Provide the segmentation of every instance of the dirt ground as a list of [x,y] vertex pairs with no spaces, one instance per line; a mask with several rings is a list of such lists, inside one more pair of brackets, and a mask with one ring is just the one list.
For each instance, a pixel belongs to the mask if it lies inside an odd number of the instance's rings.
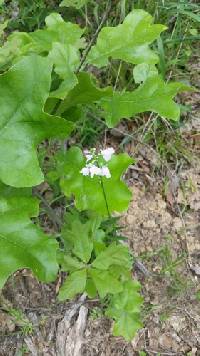
[[[164,166],[163,170],[157,169],[160,163],[157,154],[150,147],[134,142],[126,146],[126,150],[136,158],[137,163],[130,168],[126,177],[130,188],[133,192],[133,198],[128,211],[121,219],[127,241],[137,261],[133,271],[133,277],[140,280],[145,303],[143,313],[144,326],[129,344],[121,338],[112,337],[112,323],[102,315],[101,308],[96,300],[88,301],[83,298],[70,303],[57,303],[56,298],[57,284],[43,285],[36,281],[28,271],[20,271],[8,281],[3,291],[4,300],[0,300],[0,356],[42,355],[47,356],[53,355],[62,356],[80,355],[89,356],[180,355],[200,355],[200,191],[199,137],[200,127],[200,112],[197,108],[200,94],[191,94],[185,102],[192,102],[193,110],[187,124],[183,130],[183,134],[188,141],[188,146],[194,157],[191,163],[185,164],[178,169]],[[5,311],[12,307],[15,311],[20,309],[23,314],[19,315]],[[75,345],[77,340],[80,345]]]

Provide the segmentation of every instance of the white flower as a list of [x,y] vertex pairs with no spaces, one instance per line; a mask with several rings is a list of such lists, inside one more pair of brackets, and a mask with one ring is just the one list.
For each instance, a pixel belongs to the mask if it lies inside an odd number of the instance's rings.
[[105,176],[107,178],[111,178],[111,175],[109,170],[108,167],[104,166],[101,168],[101,176]]
[[94,156],[96,149],[93,148],[93,149],[90,150],[92,151],[86,150],[83,151],[86,158],[86,160],[87,162],[91,160],[93,157],[94,159]]
[[102,162],[102,156],[107,163],[111,158],[115,151],[112,147],[106,149],[102,150],[101,150],[99,154],[96,154],[96,149],[91,149],[90,151],[86,150],[84,152],[86,159],[86,165],[85,167],[81,169],[80,174],[81,172],[83,176],[89,176],[92,178],[95,176],[110,178],[111,178],[111,174],[108,167],[106,165],[99,167],[99,158],[100,160],[100,166]]
[[80,174],[81,172],[84,176],[88,176],[90,173],[90,171],[88,167],[85,167],[81,169]]
[[95,175],[98,176],[105,176],[107,178],[111,178],[111,175],[109,170],[108,167],[104,166],[100,168],[93,164],[89,163],[86,167],[82,168],[80,172],[84,176],[90,176],[92,179]]
[[84,155],[86,156],[86,160],[89,161],[93,158],[93,155],[89,154]]
[[101,150],[101,154],[106,162],[108,162],[111,158],[114,153],[115,152],[113,148],[112,147],[110,148],[106,148],[108,149]]
[[98,167],[94,165],[92,165],[89,169],[91,177],[92,179],[94,176],[95,175],[101,175],[101,169]]

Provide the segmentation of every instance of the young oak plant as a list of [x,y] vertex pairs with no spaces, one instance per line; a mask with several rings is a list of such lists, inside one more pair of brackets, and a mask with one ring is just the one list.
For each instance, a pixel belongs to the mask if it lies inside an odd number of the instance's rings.
[[76,294],[86,292],[89,297],[93,299],[97,295],[102,299],[109,296],[109,301],[105,313],[115,320],[113,332],[116,337],[122,335],[129,341],[135,333],[142,325],[140,318],[140,311],[142,304],[142,298],[139,293],[140,289],[140,284],[132,279],[131,273],[132,265],[132,260],[127,246],[114,242],[107,246],[105,240],[105,232],[100,228],[101,218],[94,217],[89,219],[85,222],[81,222],[79,217],[68,214],[61,234],[64,248],[59,257],[62,270],[69,274],[66,280],[60,290],[59,299],[64,300],[73,298]]
[[[59,267],[68,274],[59,294],[59,300],[70,299],[85,291],[90,299],[97,295],[102,300],[107,299],[106,314],[114,320],[113,335],[122,335],[129,341],[141,326],[140,313],[142,302],[139,283],[133,280],[131,276],[132,261],[127,247],[118,240],[109,242],[101,223],[115,212],[121,212],[127,209],[131,197],[131,193],[121,178],[133,160],[126,154],[115,155],[112,148],[82,152],[79,147],[70,147],[65,153],[61,150],[55,156],[55,169],[45,176],[38,160],[38,150],[42,141],[52,139],[65,140],[76,127],[76,119],[80,117],[82,112],[86,113],[97,108],[108,127],[113,127],[122,119],[134,119],[134,115],[146,111],[154,112],[170,120],[179,120],[180,108],[174,101],[176,94],[185,90],[191,90],[185,84],[174,82],[165,83],[158,73],[156,66],[158,57],[151,47],[152,42],[159,37],[165,26],[152,23],[152,17],[143,10],[132,10],[122,23],[115,27],[104,27],[100,32],[86,59],[86,67],[95,66],[99,69],[108,65],[113,59],[127,62],[133,67],[133,77],[138,87],[132,91],[119,91],[110,87],[100,88],[96,79],[90,72],[81,70],[81,53],[87,50],[87,41],[84,37],[84,30],[76,24],[64,21],[60,14],[54,13],[47,17],[45,27],[30,33],[16,31],[9,35],[0,49],[0,290],[10,275],[20,269],[29,268],[40,281],[46,282],[55,281]],[[79,215],[66,213],[61,231],[62,244],[57,243],[56,236],[48,236],[31,220],[39,215],[39,202],[33,197],[31,188],[45,181],[59,182],[61,189],[67,198],[73,198],[76,208],[81,212],[89,214],[87,219],[83,221]],[[79,2],[62,0],[61,6],[79,6]],[[88,2],[82,1],[81,6]]]

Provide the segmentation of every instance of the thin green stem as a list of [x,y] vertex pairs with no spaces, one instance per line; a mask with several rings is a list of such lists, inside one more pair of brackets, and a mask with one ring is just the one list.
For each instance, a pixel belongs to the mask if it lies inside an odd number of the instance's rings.
[[[109,209],[107,200],[105,191],[102,177],[100,177],[100,182],[102,189],[103,194],[105,202],[108,215],[108,217],[112,217],[111,216]],[[99,168],[99,164],[97,160],[97,165]]]
[[103,193],[106,206],[107,209],[108,217],[111,217],[111,214],[110,214],[107,200],[105,191],[103,181],[101,176],[100,179],[100,180]]

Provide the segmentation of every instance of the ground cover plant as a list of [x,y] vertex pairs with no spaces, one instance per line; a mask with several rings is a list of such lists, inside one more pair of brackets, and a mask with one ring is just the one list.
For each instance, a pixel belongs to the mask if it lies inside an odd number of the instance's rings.
[[[118,212],[127,210],[132,195],[122,178],[128,167],[135,161],[125,153],[117,154],[112,147],[101,147],[84,150],[78,142],[69,145],[67,140],[72,140],[82,117],[87,118],[97,113],[101,122],[109,128],[114,128],[123,119],[133,120],[138,113],[152,112],[171,123],[178,122],[180,115],[180,107],[175,101],[175,96],[180,92],[194,90],[182,81],[165,81],[158,71],[159,55],[153,48],[154,41],[159,41],[161,33],[166,30],[166,25],[154,23],[151,14],[141,9],[133,9],[117,26],[101,25],[92,42],[88,43],[83,27],[64,20],[60,14],[53,12],[46,17],[44,26],[31,32],[13,32],[5,38],[0,49],[0,113],[0,178],[1,182],[0,215],[0,288],[2,288],[10,275],[23,268],[29,268],[38,279],[43,282],[55,281],[59,270],[68,273],[58,295],[59,300],[69,300],[82,293],[86,293],[89,298],[99,297],[105,305],[105,314],[114,320],[113,334],[131,340],[138,329],[142,327],[141,316],[142,299],[139,282],[133,279],[131,273],[133,261],[129,249],[117,235],[110,238],[105,227],[105,222]],[[45,181],[65,196],[65,206],[73,202],[76,209],[70,210],[66,208],[61,221],[55,223],[60,226],[53,236],[47,235],[35,221],[39,214],[39,202],[37,198],[37,186]],[[101,87],[95,75],[97,71],[104,70],[104,76],[112,61],[119,61],[120,65],[127,64],[133,73],[134,88],[118,87],[111,82],[108,86]],[[44,143],[48,140],[57,140],[57,149],[53,157],[53,168],[47,169],[41,158],[41,151],[45,155]],[[70,6],[72,2],[62,1],[61,7]],[[87,2],[73,2],[78,8]]]

